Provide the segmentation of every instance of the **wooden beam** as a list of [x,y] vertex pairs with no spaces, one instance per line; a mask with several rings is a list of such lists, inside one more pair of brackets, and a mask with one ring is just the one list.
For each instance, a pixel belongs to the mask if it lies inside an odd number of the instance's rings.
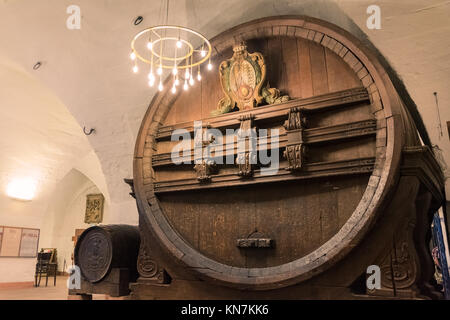
[[[365,87],[360,87],[316,96],[308,98],[290,100],[288,102],[259,107],[250,110],[229,113],[214,117],[198,119],[204,123],[208,124],[210,128],[218,128],[216,129],[239,127],[240,123],[238,119],[240,115],[249,114],[253,114],[255,122],[267,119],[285,118],[287,113],[291,108],[298,107],[302,108],[305,112],[309,113],[320,112],[344,106],[355,103],[369,102],[369,96]],[[160,127],[156,136],[156,140],[170,139],[174,130],[183,129],[193,133],[194,131],[194,123],[191,121]]]
[[[305,129],[303,134],[304,144],[308,145],[312,144],[336,142],[352,138],[362,137],[376,134],[376,120],[364,120],[355,122],[348,123],[330,126],[319,127],[317,128]],[[236,155],[237,151],[237,143],[235,140],[234,143],[229,145],[219,144],[213,147],[215,151],[222,150],[222,155],[217,156],[215,152],[212,152],[212,159],[216,160],[230,154]],[[152,155],[152,166],[155,167],[173,165],[171,152]],[[285,148],[287,144],[287,134],[285,128],[280,128],[280,134],[276,137],[279,141],[279,149],[281,150]],[[185,156],[181,156],[177,159],[179,163],[184,162],[194,163],[194,150],[192,147],[191,150],[187,151]],[[272,142],[269,138],[263,149],[261,146],[261,141],[258,141],[257,148],[259,150],[271,149]]]
[[302,170],[293,174],[284,167],[262,174],[260,169],[255,169],[253,178],[243,179],[237,173],[219,174],[211,176],[210,182],[206,184],[200,183],[195,177],[191,178],[166,181],[160,181],[154,182],[153,189],[156,194],[166,192],[190,190],[206,189],[224,187],[240,186],[261,183],[268,183],[288,181],[319,178],[322,177],[346,175],[359,174],[368,174],[372,172],[374,167],[375,159],[373,156],[368,158],[360,158],[329,162],[307,163]]

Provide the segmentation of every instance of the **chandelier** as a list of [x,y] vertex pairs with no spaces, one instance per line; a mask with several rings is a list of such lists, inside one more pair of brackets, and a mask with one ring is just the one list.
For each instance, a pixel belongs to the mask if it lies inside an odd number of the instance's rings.
[[203,35],[189,28],[172,25],[161,25],[145,29],[135,35],[131,43],[131,50],[130,57],[134,64],[132,69],[135,74],[139,71],[138,62],[139,61],[149,66],[148,81],[149,86],[153,87],[158,80],[158,91],[164,90],[162,78],[164,69],[170,69],[173,78],[171,93],[176,93],[178,87],[183,81],[183,89],[188,90],[189,86],[193,86],[196,80],[200,82],[202,78],[201,73],[202,64],[208,62],[206,66],[208,70],[212,70],[211,59],[211,44]]

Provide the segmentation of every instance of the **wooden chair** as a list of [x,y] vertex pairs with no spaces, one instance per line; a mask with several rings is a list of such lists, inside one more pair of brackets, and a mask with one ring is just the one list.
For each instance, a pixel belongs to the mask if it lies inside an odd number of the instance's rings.
[[42,250],[38,254],[38,260],[36,264],[35,277],[35,287],[40,286],[42,276],[46,276],[46,287],[48,284],[48,278],[53,276],[54,280],[54,286],[56,285],[57,263],[53,262],[54,251],[48,252],[43,252]]

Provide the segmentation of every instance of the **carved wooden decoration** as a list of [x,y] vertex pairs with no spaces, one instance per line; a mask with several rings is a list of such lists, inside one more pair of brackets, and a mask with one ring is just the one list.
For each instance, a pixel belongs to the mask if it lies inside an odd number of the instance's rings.
[[88,196],[87,194],[86,207],[85,218],[84,222],[89,224],[96,223],[101,223],[103,219],[104,198],[103,194],[89,194]]
[[287,144],[284,153],[285,158],[288,160],[289,164],[286,169],[290,171],[300,170],[303,166],[304,159],[305,153],[305,146],[303,140],[303,130],[305,127],[305,120],[301,108],[293,108],[289,110],[288,118],[284,124],[287,134]]
[[132,191],[128,194],[131,196],[135,199],[136,199],[134,188],[134,184],[133,179],[124,178],[124,182],[128,185],[130,186],[131,190]]
[[237,152],[236,162],[239,168],[238,175],[242,177],[250,177],[253,175],[254,169],[257,163],[256,134],[256,130],[253,122],[254,116],[250,114],[239,117],[240,127],[237,136],[237,140],[238,148]]
[[141,243],[138,256],[137,263],[137,270],[139,274],[138,281],[152,283],[163,284],[170,283],[170,277],[166,271],[162,268],[155,258],[151,253],[149,247],[146,233],[141,230]]
[[270,88],[266,78],[266,66],[263,55],[259,52],[249,53],[245,42],[233,47],[233,54],[232,58],[224,61],[219,65],[220,79],[223,92],[226,96],[219,101],[217,110],[213,111],[211,115],[217,115],[229,112],[236,108],[239,110],[246,110],[251,109],[263,103],[271,104],[284,102],[290,99],[287,95],[281,96],[279,90],[275,88]]
[[216,173],[217,169],[216,162],[210,157],[211,151],[211,145],[215,140],[214,135],[208,134],[207,129],[211,127],[207,124],[196,130],[194,137],[194,145],[198,153],[194,155],[194,169],[197,174],[197,179],[202,183],[206,183],[210,181],[212,174]]

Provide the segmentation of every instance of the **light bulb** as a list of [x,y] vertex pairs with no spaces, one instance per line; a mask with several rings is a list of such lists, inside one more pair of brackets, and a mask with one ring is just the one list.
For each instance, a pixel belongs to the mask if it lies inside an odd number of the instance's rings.
[[162,74],[162,67],[160,66],[157,70],[157,74],[160,75]]
[[198,81],[201,81],[202,78],[200,73],[198,73],[197,78]]
[[153,87],[154,83],[154,79],[150,79],[152,80],[149,80],[148,85],[151,87]]
[[175,75],[178,73],[178,70],[175,66],[172,70],[172,74]]
[[148,74],[148,77],[150,81],[154,81],[155,77],[152,71]]
[[185,91],[188,90],[188,85],[186,79],[185,82],[183,86],[183,88]]
[[152,42],[148,42],[147,44],[147,48],[150,50],[151,50],[153,45]]
[[158,86],[158,90],[161,91],[163,90],[163,86],[161,81]]
[[182,43],[179,39],[176,43],[176,45],[179,49],[180,47],[181,49]]
[[171,90],[171,91],[174,95],[176,92],[176,88],[174,85]]
[[189,80],[189,84],[192,86],[193,86],[195,82],[194,81],[192,75]]
[[136,73],[138,72],[138,67],[135,65],[133,68],[133,72]]
[[176,78],[174,83],[176,87],[177,86],[179,85],[179,80],[180,79]]
[[212,70],[212,64],[210,63],[209,62],[207,66],[208,70]]
[[200,55],[201,53],[201,57],[205,57],[206,55],[206,51],[205,50],[201,50]]
[[130,55],[131,60],[135,60],[136,59],[136,55],[133,51]]
[[190,74],[188,70],[186,70],[185,75],[186,80],[188,77],[189,79]]

